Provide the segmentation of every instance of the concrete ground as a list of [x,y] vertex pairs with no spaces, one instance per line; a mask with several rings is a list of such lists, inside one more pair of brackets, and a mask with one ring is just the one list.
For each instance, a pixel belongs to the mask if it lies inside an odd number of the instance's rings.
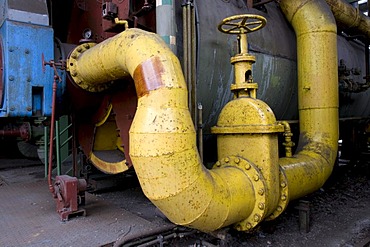
[[[87,217],[77,217],[65,222],[61,222],[55,210],[55,203],[48,189],[47,183],[44,177],[44,167],[40,162],[21,159],[0,159],[0,217],[1,221],[0,234],[0,246],[112,246],[118,240],[166,229],[171,229],[175,226],[168,222],[160,213],[145,197],[139,187],[117,187],[113,190],[104,190],[99,192],[87,193],[85,208],[87,212]],[[290,203],[286,211],[274,221],[264,222],[253,231],[248,233],[235,231],[231,228],[226,228],[210,235],[195,231],[178,234],[169,233],[170,239],[163,241],[163,246],[241,246],[260,247],[264,246],[299,247],[364,247],[370,245],[370,168],[367,162],[338,165],[325,185],[318,191],[301,199],[309,203],[309,227],[307,232],[300,230],[299,212],[298,208],[300,201],[294,201]],[[154,235],[154,240],[163,235]],[[144,246],[159,246],[154,244]]]
[[[132,192],[131,195],[137,203],[132,205],[131,212],[97,195],[86,193],[86,204],[84,208],[87,213],[86,217],[81,216],[72,218],[66,222],[62,222],[55,208],[56,203],[48,189],[48,185],[44,175],[44,166],[37,161],[32,161],[20,159],[0,159],[0,217],[1,221],[0,234],[0,246],[8,247],[27,246],[96,246],[110,246],[116,241],[123,237],[140,234],[144,234],[158,228],[163,229],[173,228],[172,224],[160,217],[154,206],[143,196],[139,197]],[[145,206],[145,214],[141,215],[135,212]]]

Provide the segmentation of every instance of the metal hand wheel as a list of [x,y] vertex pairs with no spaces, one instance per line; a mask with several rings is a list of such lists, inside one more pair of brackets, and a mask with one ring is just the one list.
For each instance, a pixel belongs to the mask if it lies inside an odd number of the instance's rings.
[[237,15],[226,18],[218,25],[218,30],[224,33],[231,34],[243,34],[253,32],[258,30],[262,28],[266,25],[266,20],[264,17],[257,15],[248,14],[245,14],[241,15]]

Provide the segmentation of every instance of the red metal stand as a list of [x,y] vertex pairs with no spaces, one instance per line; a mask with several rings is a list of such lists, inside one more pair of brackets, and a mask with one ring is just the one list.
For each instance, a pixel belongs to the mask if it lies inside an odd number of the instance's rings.
[[56,209],[60,216],[62,221],[68,220],[70,216],[74,216],[79,215],[85,216],[86,214],[85,209],[79,209],[78,206],[84,204],[85,200],[85,192],[87,185],[86,180],[82,179],[77,179],[76,177],[72,177],[67,175],[60,175],[62,176],[57,176],[55,181],[54,186],[56,198]]

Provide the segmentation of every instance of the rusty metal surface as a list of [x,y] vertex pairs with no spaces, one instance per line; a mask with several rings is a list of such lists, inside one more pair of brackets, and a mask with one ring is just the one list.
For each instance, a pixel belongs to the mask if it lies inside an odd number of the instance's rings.
[[112,102],[113,108],[115,115],[116,122],[122,142],[123,147],[125,151],[125,156],[127,160],[127,166],[130,167],[132,166],[132,162],[129,153],[129,130],[131,126],[136,110],[137,106],[137,98],[135,88],[133,83],[128,83],[126,90],[117,92],[112,98]]
[[[113,16],[117,17],[121,20],[129,20],[129,27],[138,27],[147,30],[155,31],[155,1],[150,1],[150,6],[146,5],[144,0],[134,1],[130,7],[130,1],[126,0],[98,1],[79,0],[74,4],[69,3],[69,7],[65,2],[67,1],[56,1],[53,4],[53,14],[58,15],[55,18],[56,25],[61,27],[62,31],[59,35],[65,36],[67,40],[62,39],[63,42],[78,44],[82,36],[83,31],[89,29],[92,33],[91,39],[98,43],[124,30],[124,26],[115,24],[113,20]],[[109,2],[109,6],[117,6],[118,12],[110,18],[103,18],[103,3],[106,3]],[[69,22],[69,27],[67,30],[65,23],[63,25],[63,21]],[[61,12],[65,16],[59,16]]]
[[[153,217],[154,219],[139,217],[136,213],[132,213],[123,209],[122,207],[100,197],[87,193],[85,208],[87,212],[87,217],[77,217],[65,222],[60,221],[58,214],[55,211],[55,203],[48,190],[47,181],[40,179],[29,178],[13,183],[9,170],[0,170],[0,196],[1,200],[0,207],[0,217],[1,221],[0,234],[0,246],[101,246],[105,244],[111,243],[124,236],[133,234],[144,233],[151,230],[170,225],[162,219],[157,217]],[[24,170],[30,173],[28,169],[34,170],[38,168],[28,168]],[[22,169],[16,169],[18,174],[22,173]],[[146,214],[155,216],[155,213],[146,212]],[[155,207],[146,208],[149,211]],[[149,203],[147,201],[141,203]]]

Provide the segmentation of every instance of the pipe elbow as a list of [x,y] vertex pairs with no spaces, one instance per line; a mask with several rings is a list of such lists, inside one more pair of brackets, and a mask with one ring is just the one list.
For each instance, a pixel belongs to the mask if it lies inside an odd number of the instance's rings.
[[328,7],[325,1],[311,0],[306,0],[292,1],[282,0],[280,5],[288,21],[291,23],[295,30],[297,37],[306,33],[328,32],[332,32],[336,33],[337,28],[335,20],[333,15],[331,14],[330,9],[327,11]]

